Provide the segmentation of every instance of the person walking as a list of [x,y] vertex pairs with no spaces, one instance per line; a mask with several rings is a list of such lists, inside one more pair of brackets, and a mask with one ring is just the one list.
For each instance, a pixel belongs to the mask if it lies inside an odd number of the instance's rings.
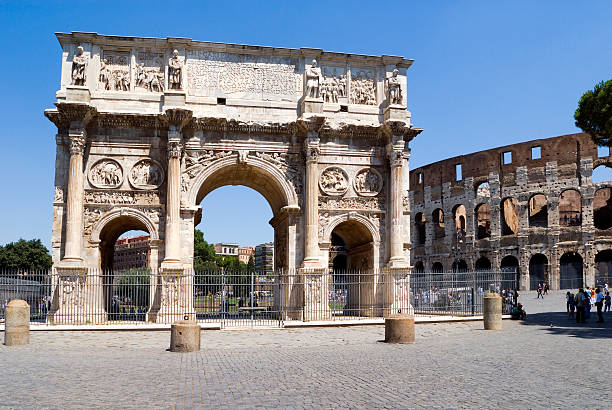
[[549,289],[548,283],[544,283],[543,291],[543,295],[547,295],[547,293]]
[[579,323],[584,323],[585,321],[585,305],[586,299],[582,289],[579,289],[579,290],[575,297],[576,315],[576,322]]
[[609,312],[611,307],[611,297],[609,292],[607,290],[604,298],[605,302],[605,308],[604,310],[605,312]]
[[574,318],[575,304],[575,299],[573,294],[569,292],[567,292],[568,304],[568,317],[570,318]]
[[566,312],[568,312],[569,314],[570,302],[571,293],[568,291],[567,291],[566,296]]
[[542,289],[543,291],[542,284],[543,283],[539,283],[537,289],[537,299],[539,299],[541,297],[543,300]]
[[602,311],[604,298],[603,294],[599,288],[597,288],[596,291],[596,298],[595,305],[597,309],[597,313],[598,317],[597,323],[604,323]]

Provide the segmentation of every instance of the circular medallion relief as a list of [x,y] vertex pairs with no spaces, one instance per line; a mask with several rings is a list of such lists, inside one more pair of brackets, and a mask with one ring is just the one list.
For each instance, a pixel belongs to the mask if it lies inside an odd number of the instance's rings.
[[373,168],[365,168],[358,171],[353,182],[354,189],[357,194],[361,196],[376,196],[381,192],[383,184],[383,180],[381,175],[378,171]]
[[341,196],[347,191],[348,187],[348,177],[345,171],[338,167],[328,167],[321,173],[319,181],[319,185],[321,190],[326,194],[333,196]]
[[123,171],[119,163],[113,159],[107,158],[98,160],[90,169],[89,174],[89,181],[91,185],[97,188],[117,188],[123,183]]
[[130,182],[133,187],[139,189],[154,189],[159,187],[164,181],[164,172],[162,166],[156,161],[149,159],[141,159],[133,166],[128,176]]

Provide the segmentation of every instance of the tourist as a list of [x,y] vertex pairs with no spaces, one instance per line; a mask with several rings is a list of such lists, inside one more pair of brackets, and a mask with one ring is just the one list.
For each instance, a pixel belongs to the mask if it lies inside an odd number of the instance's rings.
[[574,317],[575,306],[574,295],[568,291],[566,295],[567,305],[567,311],[569,315],[569,319]]
[[511,315],[511,319],[514,320],[526,320],[526,313],[524,309],[523,308],[521,303],[518,303],[513,309]]
[[604,311],[607,312],[609,312],[611,307],[611,299],[610,294],[607,290],[606,292],[605,297],[605,307]]
[[584,292],[584,299],[585,315],[585,319],[588,320],[589,320],[590,316],[590,312],[592,307],[591,302],[590,293],[588,292]]
[[543,295],[547,295],[548,290],[549,288],[548,283],[544,283],[543,291]]
[[566,297],[566,312],[569,312],[570,304],[571,293],[568,291],[567,290]]
[[583,289],[581,288],[576,295],[574,299],[575,300],[576,312],[576,322],[579,323],[584,323],[585,321],[585,311],[586,297],[585,297]]
[[597,323],[604,323],[602,311],[604,297],[603,294],[599,288],[597,288],[596,291],[596,300],[595,305],[597,309],[597,314],[598,318]]
[[537,297],[539,300],[540,296],[543,300],[542,290],[543,291],[542,283],[539,283],[537,289]]

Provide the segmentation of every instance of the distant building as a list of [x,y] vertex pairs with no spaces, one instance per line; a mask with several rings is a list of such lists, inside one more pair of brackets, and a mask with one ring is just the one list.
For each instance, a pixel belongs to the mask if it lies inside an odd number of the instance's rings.
[[238,256],[240,261],[246,264],[248,264],[250,257],[254,257],[255,249],[255,247],[251,246],[244,246],[246,247],[242,247],[238,248]]
[[114,248],[113,270],[120,271],[135,268],[148,268],[150,265],[150,235],[142,235],[137,237],[125,238],[120,238],[116,240]]
[[255,268],[257,272],[262,273],[274,273],[274,244],[271,242],[268,243],[262,244],[256,246],[254,255]]
[[223,256],[238,256],[238,250],[239,246],[237,244],[227,243],[216,243],[218,244],[214,244],[215,253],[218,255]]

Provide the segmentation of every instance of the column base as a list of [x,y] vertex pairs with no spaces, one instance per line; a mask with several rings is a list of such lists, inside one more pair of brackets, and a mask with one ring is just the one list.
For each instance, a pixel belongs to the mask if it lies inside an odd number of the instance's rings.
[[156,288],[154,298],[154,302],[147,316],[147,321],[157,323],[173,323],[179,320],[185,320],[196,321],[196,315],[193,302],[193,274],[185,273],[183,265],[180,261],[163,261],[160,272],[155,281]]
[[84,266],[82,260],[64,259],[54,266],[53,286],[51,307],[48,317],[50,323],[55,325],[60,324],[94,324],[106,322],[107,318],[103,302],[103,288],[100,275],[88,275],[88,268]]
[[329,295],[329,283],[327,270],[323,268],[305,271],[301,269],[299,271],[302,275],[304,287],[304,304],[303,321],[324,320],[331,320],[331,312],[328,299]]
[[406,269],[410,267],[408,262],[403,257],[399,257],[397,258],[391,258],[387,264],[386,267],[392,269]]

